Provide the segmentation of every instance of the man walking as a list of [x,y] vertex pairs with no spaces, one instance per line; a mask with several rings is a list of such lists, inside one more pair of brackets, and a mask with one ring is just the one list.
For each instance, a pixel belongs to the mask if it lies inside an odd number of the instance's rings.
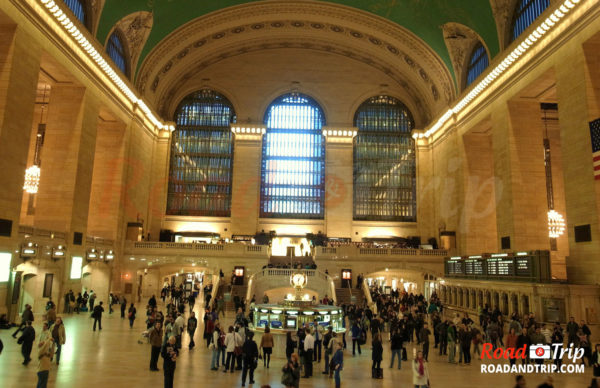
[[419,335],[419,342],[422,343],[423,354],[423,358],[427,361],[428,361],[429,346],[429,337],[431,333],[429,329],[428,328],[428,323],[424,322],[423,324],[423,328],[420,330]]
[[101,300],[98,305],[94,307],[93,311],[92,316],[94,319],[93,327],[93,331],[96,331],[96,324],[98,324],[99,331],[100,330],[102,330],[101,324],[102,314],[104,312],[104,308],[102,307],[103,303]]
[[35,331],[32,326],[32,321],[27,321],[24,328],[23,333],[18,340],[18,344],[21,344],[21,350],[24,360],[23,365],[27,365],[31,361],[31,357],[30,357],[33,345],[35,338]]
[[25,309],[22,314],[22,321],[16,331],[12,334],[13,338],[17,338],[16,337],[19,332],[24,330],[28,321],[33,323],[34,319],[34,315],[33,314],[31,305],[27,304],[26,303],[25,308]]

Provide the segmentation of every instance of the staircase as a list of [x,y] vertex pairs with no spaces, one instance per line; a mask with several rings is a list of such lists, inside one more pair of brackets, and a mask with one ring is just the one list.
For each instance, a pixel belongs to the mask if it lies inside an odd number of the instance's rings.
[[[365,301],[365,297],[362,289],[359,289],[346,287],[344,288],[336,288],[336,292],[337,300],[338,304],[345,304],[347,305],[353,303],[360,306],[364,305]],[[356,299],[353,301],[352,299]]]
[[230,311],[235,312],[235,306],[234,299],[236,295],[239,299],[241,301],[245,300],[247,291],[247,286],[245,285],[241,286],[239,285],[229,286],[225,286],[227,292],[231,288],[231,297],[229,301],[226,301],[225,306],[226,311]]

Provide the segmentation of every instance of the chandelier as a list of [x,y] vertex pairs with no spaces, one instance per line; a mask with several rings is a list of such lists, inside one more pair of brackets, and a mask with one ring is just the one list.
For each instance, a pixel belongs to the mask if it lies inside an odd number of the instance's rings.
[[563,234],[565,229],[565,224],[563,216],[559,213],[554,210],[550,210],[548,213],[548,218],[549,238],[557,238]]
[[25,175],[25,182],[23,188],[27,193],[34,194],[38,192],[38,190],[40,179],[40,174],[41,170],[37,165],[33,165],[26,170]]

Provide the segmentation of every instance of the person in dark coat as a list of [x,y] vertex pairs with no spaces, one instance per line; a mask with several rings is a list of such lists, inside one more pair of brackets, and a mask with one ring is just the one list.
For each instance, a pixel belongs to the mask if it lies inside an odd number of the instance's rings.
[[286,357],[289,363],[291,359],[291,355],[294,353],[294,349],[296,348],[296,341],[293,340],[292,336],[292,332],[287,331],[286,336]]
[[258,357],[258,347],[256,343],[253,339],[254,332],[248,332],[246,336],[246,340],[243,345],[242,350],[243,359],[242,382],[242,387],[245,387],[246,377],[249,371],[249,384],[254,384],[254,369],[256,368]]
[[375,378],[381,378],[378,371],[381,369],[381,364],[383,352],[383,347],[381,341],[381,337],[379,333],[376,333],[373,338],[372,345],[372,376]]
[[600,344],[596,344],[595,349],[595,350],[592,355],[590,362],[593,367],[593,376],[596,377],[600,377]]
[[33,327],[31,321],[27,321],[24,328],[23,333],[18,340],[18,344],[21,344],[21,350],[24,360],[23,365],[27,365],[31,361],[31,357],[30,357],[34,341],[35,341],[35,331]]
[[22,314],[22,321],[16,331],[12,334],[13,338],[17,338],[16,337],[19,332],[24,330],[28,321],[33,323],[34,319],[34,315],[33,314],[31,305],[27,304],[26,303],[25,308],[25,309]]
[[99,330],[102,330],[101,324],[102,314],[104,312],[104,308],[102,307],[103,303],[104,302],[100,301],[99,304],[94,307],[92,315],[92,318],[94,318],[93,329],[93,331],[96,331],[96,325],[98,322],[98,326]]
[[523,328],[522,330],[522,334],[520,334],[517,338],[517,348],[521,348],[525,345],[525,352],[526,358],[522,358],[522,364],[528,364],[530,360],[529,357],[529,346],[531,345],[531,341],[529,336],[527,333],[527,328]]
[[173,388],[174,374],[176,367],[176,363],[178,355],[178,349],[176,345],[176,340],[175,336],[170,336],[168,340],[165,345],[162,349],[161,354],[164,360],[163,366],[164,378],[164,388]]
[[286,388],[298,388],[300,380],[300,367],[298,354],[292,353],[290,358],[287,363],[282,369],[283,374],[289,374],[289,379],[284,384]]

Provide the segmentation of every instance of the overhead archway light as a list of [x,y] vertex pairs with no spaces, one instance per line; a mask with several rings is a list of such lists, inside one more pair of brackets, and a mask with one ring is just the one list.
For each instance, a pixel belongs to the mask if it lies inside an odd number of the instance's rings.
[[501,62],[493,69],[488,72],[487,76],[476,84],[467,95],[462,98],[456,105],[444,113],[428,130],[423,133],[417,133],[413,134],[413,138],[427,138],[431,136],[436,132],[451,118],[453,114],[457,114],[463,110],[469,103],[490,86],[492,82],[513,66],[523,54],[527,53],[532,46],[546,34],[554,29],[563,18],[577,6],[586,0],[566,0],[544,20],[511,52],[507,54]]
[[564,234],[565,228],[565,222],[563,216],[559,213],[554,210],[550,210],[548,213],[548,218],[549,238],[557,238]]
[[38,192],[41,170],[37,165],[33,165],[26,170],[25,175],[25,179],[23,188],[27,193],[34,194]]

